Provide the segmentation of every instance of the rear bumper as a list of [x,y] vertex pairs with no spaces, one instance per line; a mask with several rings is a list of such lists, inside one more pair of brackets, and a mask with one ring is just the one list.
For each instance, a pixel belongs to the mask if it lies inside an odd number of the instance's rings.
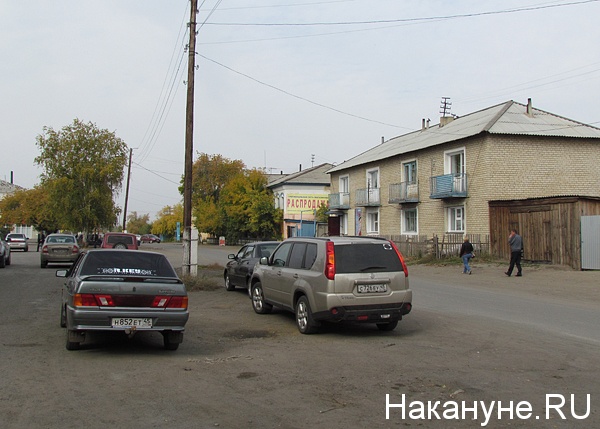
[[133,329],[130,327],[112,327],[112,318],[152,318],[152,328],[135,328],[135,330],[144,331],[178,331],[183,332],[189,316],[189,311],[153,311],[132,309],[130,310],[111,311],[84,309],[71,307],[67,307],[67,328],[70,330],[93,331],[91,330],[104,331],[127,331]]
[[401,320],[404,315],[410,313],[413,305],[409,302],[397,304],[369,305],[335,307],[327,311],[312,314],[315,320],[343,321],[352,321],[368,323],[386,323]]

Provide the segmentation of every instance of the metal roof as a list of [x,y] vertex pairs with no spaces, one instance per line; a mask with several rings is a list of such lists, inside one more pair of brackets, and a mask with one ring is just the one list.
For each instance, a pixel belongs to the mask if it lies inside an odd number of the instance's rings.
[[327,174],[327,171],[330,170],[333,165],[328,163],[324,163],[311,168],[287,175],[271,182],[266,187],[272,188],[279,185],[322,185],[326,186],[330,185],[330,178]]
[[595,127],[575,121],[531,107],[531,114],[527,113],[527,105],[521,104],[511,100],[455,119],[443,126],[439,124],[413,132],[393,138],[348,160],[329,170],[328,173],[339,171],[388,158],[474,136],[484,132],[492,134],[502,134],[580,138],[591,138],[600,139],[600,128]]

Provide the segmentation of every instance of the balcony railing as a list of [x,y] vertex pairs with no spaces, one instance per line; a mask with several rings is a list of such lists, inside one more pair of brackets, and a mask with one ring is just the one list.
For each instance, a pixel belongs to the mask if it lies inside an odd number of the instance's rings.
[[329,195],[329,209],[350,209],[349,200],[349,192],[341,192],[339,193],[334,193]]
[[415,203],[419,201],[418,183],[414,181],[409,182],[403,182],[389,185],[389,203]]
[[356,206],[380,206],[380,188],[367,188],[365,189],[358,189],[356,192],[356,200],[355,202]]
[[431,189],[430,198],[462,198],[467,197],[467,174],[448,174],[446,175],[431,177]]

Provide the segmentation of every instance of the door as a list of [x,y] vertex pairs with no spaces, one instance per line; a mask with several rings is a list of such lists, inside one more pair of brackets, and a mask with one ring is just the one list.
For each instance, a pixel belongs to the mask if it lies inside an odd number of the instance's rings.
[[581,216],[581,270],[600,270],[600,216]]

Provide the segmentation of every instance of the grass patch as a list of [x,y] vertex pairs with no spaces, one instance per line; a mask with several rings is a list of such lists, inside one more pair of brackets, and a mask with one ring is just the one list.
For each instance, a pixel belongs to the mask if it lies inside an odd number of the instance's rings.
[[223,267],[217,264],[213,264],[208,266],[198,266],[197,276],[189,275],[182,276],[181,270],[177,270],[180,277],[186,287],[187,292],[202,291],[213,291],[224,287],[223,284]]

